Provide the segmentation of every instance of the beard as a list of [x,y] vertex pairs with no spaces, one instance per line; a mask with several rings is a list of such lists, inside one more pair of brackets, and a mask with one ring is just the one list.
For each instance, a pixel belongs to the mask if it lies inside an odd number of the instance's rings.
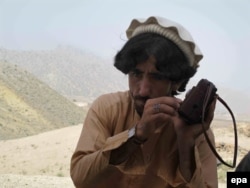
[[142,116],[144,109],[144,105],[145,107],[146,101],[150,98],[148,97],[134,96],[133,95],[133,100],[135,108],[135,109],[139,115],[140,116]]

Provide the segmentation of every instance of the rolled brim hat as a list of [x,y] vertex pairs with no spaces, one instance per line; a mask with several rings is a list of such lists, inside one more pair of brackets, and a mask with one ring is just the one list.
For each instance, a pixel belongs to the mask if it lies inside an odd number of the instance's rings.
[[185,55],[187,58],[191,66],[195,68],[199,67],[199,62],[203,57],[202,53],[197,45],[194,41],[190,33],[181,25],[165,18],[153,16],[146,19],[133,19],[130,24],[126,32],[128,39],[129,39],[137,35],[144,33],[156,33],[161,35],[167,38],[176,44]]

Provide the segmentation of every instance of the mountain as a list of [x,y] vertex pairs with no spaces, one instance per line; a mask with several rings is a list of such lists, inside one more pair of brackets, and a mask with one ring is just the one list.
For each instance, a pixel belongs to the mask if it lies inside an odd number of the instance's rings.
[[28,71],[57,91],[64,96],[82,96],[89,100],[93,99],[104,93],[120,90],[124,90],[127,86],[127,82],[124,75],[114,68],[111,61],[106,60],[84,51],[79,50],[71,47],[59,47],[55,49],[43,51],[19,51],[3,49],[0,49],[0,60],[9,62],[17,65]]
[[[114,68],[113,64],[113,60],[104,59],[88,52],[70,47],[60,46],[57,48],[52,50],[34,51],[18,51],[14,50],[0,49],[0,60],[6,61],[19,66],[35,75],[39,79],[64,96],[72,100],[90,102],[98,96],[104,93],[127,89],[127,83],[126,76]],[[250,97],[249,92],[239,91],[232,88],[226,88],[218,83],[214,83],[218,89],[218,93],[228,104],[238,119],[245,119],[249,120],[250,107]],[[216,112],[221,117],[228,117],[228,113],[223,106],[218,103]],[[187,90],[199,82],[193,78],[188,85]],[[212,73],[208,74],[208,76],[212,77]]]
[[0,140],[9,139],[27,136],[50,130],[71,125],[75,125],[83,122],[84,117],[86,110],[77,106],[72,102],[55,91],[44,83],[40,81],[27,71],[22,69],[18,66],[4,61],[0,61]]

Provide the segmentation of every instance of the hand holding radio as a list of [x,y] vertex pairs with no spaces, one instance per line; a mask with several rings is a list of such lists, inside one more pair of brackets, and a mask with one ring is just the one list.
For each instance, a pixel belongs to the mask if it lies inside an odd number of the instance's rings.
[[[223,99],[216,94],[217,89],[214,84],[205,79],[201,79],[196,87],[194,86],[183,101],[179,99],[172,97],[163,97],[151,99],[147,100],[144,109],[141,119],[137,125],[137,136],[143,140],[147,139],[159,126],[166,125],[167,122],[172,121],[175,127],[176,132],[177,136],[188,143],[187,137],[191,142],[199,135],[203,133],[206,139],[209,146],[217,158],[219,160],[224,164],[230,167],[235,167],[236,163],[237,155],[237,147],[238,145],[236,121],[234,117],[233,113],[229,107]],[[232,117],[234,129],[235,141],[234,155],[233,160],[233,164],[230,164],[224,161],[217,152],[213,145],[210,141],[206,132],[206,131],[210,126],[214,114],[215,106],[217,100],[219,100],[226,108]]]
[[[214,85],[214,84],[205,79],[203,79],[187,93],[186,97],[181,104],[179,109],[178,110],[179,115],[181,119],[175,121],[175,126],[177,134],[180,132],[191,137],[195,138],[200,135],[203,131],[208,129],[213,119],[216,101],[216,93],[217,89]],[[193,126],[190,128],[181,125],[186,124],[186,126],[191,125]],[[184,123],[180,122],[182,121],[186,122]]]
[[[219,161],[225,165],[232,168],[236,167],[238,141],[236,121],[234,115],[232,111],[224,100],[216,94],[217,89],[214,84],[205,79],[201,79],[196,87],[193,87],[186,97],[186,98],[181,105],[178,111],[180,115],[185,122],[190,125],[197,123],[201,125],[202,131],[209,146],[212,151]],[[230,114],[232,118],[234,129],[234,138],[235,144],[234,151],[233,164],[226,163],[217,152],[214,145],[210,141],[206,132],[213,118],[213,112],[215,109],[215,104],[218,99],[226,108]],[[191,127],[193,126],[188,126]]]
[[203,79],[199,81],[198,85],[192,88],[181,105],[178,111],[179,113],[182,117],[188,124],[192,124],[201,123],[202,121],[202,116],[206,117],[207,111],[209,106],[215,98],[217,89],[214,85],[214,84],[205,79]]
[[[144,107],[144,111],[141,119],[137,126],[137,134],[139,138],[143,139],[148,138],[151,133],[161,125],[166,123],[170,118],[175,119],[177,117],[181,117],[181,120],[177,121],[177,126],[181,124],[189,125],[200,124],[202,123],[202,116],[207,117],[203,120],[206,122],[206,129],[208,128],[213,118],[213,114],[215,107],[215,102],[209,113],[208,111],[209,107],[215,98],[217,89],[215,87],[212,83],[205,79],[203,79],[196,85],[198,86],[193,87],[182,103],[181,100],[173,97],[161,97],[153,99],[149,99],[146,103]],[[202,131],[202,127],[196,128],[190,128],[184,127],[182,131],[188,129],[193,133],[192,137],[198,136]],[[190,129],[196,129],[195,133]],[[176,129],[178,132],[181,126]],[[176,116],[178,111],[179,116]],[[183,120],[186,122],[181,122]]]
[[214,117],[214,113],[216,104],[216,100],[213,100],[210,105],[206,108],[206,115],[202,121],[203,122],[197,121],[199,122],[191,122],[186,120],[188,119],[184,118],[183,117],[183,116],[179,114],[178,116],[173,118],[175,128],[177,136],[185,137],[185,139],[189,138],[191,139],[195,139],[200,135],[202,134],[204,130],[208,130]]

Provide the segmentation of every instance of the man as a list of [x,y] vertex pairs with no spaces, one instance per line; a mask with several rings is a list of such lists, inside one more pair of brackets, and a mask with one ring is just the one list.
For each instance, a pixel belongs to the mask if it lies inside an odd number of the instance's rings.
[[[71,177],[76,187],[94,187],[145,188],[190,187],[194,188],[209,187],[217,187],[217,177],[216,160],[202,134],[201,124],[189,125],[179,116],[178,111],[182,101],[175,97],[179,92],[183,92],[189,80],[195,73],[202,55],[189,33],[179,24],[160,17],[151,17],[145,20],[133,20],[127,30],[128,41],[116,55],[114,66],[119,70],[128,75],[129,91],[107,94],[100,97],[92,104],[87,115],[79,141],[71,161]],[[215,140],[209,127],[212,120],[215,107],[215,100],[210,106],[204,123],[211,141]]]

